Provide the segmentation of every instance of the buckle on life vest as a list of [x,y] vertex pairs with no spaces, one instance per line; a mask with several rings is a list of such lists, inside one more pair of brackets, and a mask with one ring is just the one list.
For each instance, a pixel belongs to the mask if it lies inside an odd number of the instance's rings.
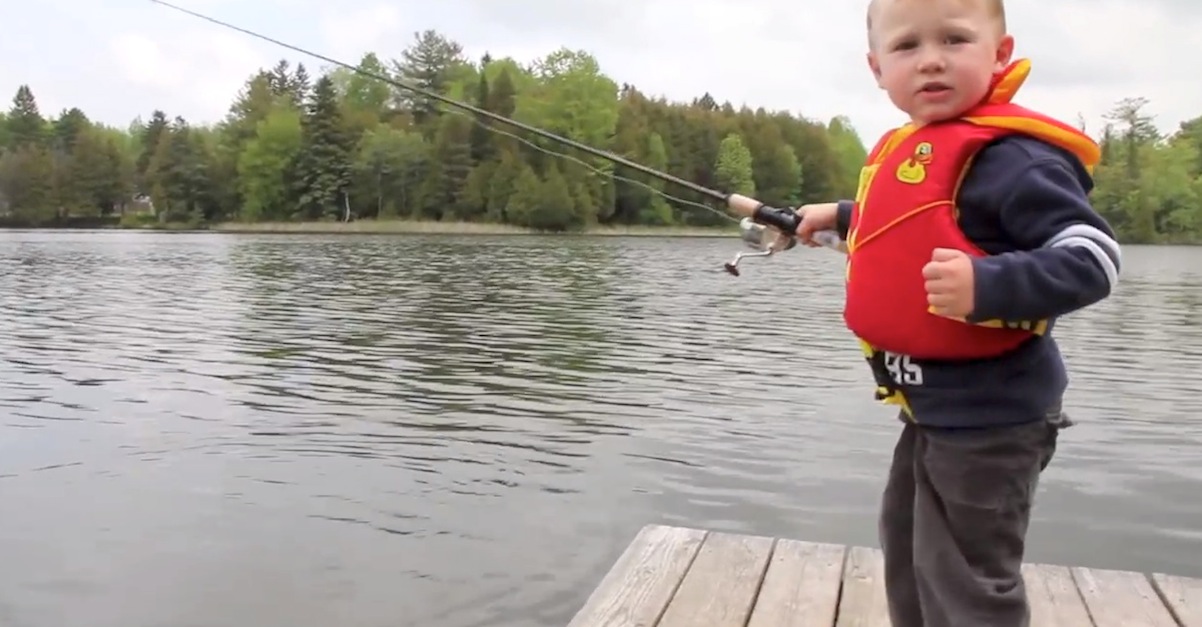
[[861,339],[859,342],[876,384],[875,400],[888,404],[899,405],[908,417],[912,414],[908,401],[889,370],[886,361],[886,353],[875,349],[872,345]]
[[885,353],[866,347],[866,359],[872,372],[876,386],[875,399],[879,401],[886,401],[895,397],[899,394],[900,390],[886,366],[885,359]]

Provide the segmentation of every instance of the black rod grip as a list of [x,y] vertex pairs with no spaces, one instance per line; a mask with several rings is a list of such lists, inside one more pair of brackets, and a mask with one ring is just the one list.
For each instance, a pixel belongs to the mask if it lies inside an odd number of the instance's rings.
[[794,211],[790,209],[781,209],[770,207],[766,205],[762,205],[756,209],[751,217],[754,222],[771,226],[788,235],[795,235],[802,218]]

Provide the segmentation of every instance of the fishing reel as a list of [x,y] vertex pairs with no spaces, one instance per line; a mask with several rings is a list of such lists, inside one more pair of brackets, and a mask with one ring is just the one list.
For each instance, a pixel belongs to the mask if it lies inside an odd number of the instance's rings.
[[758,223],[749,217],[745,217],[739,222],[740,234],[740,239],[750,248],[757,252],[739,252],[735,254],[734,258],[724,264],[724,268],[730,275],[737,276],[741,275],[737,265],[744,259],[751,257],[767,257],[779,252],[788,250],[796,246],[797,242],[796,237],[763,224]]
[[[797,245],[796,231],[803,217],[793,210],[775,208],[760,204],[747,216],[742,219],[739,224],[741,240],[756,252],[738,252],[731,261],[724,263],[725,271],[734,276],[740,276],[738,265],[744,258],[767,257],[792,249]],[[814,240],[824,246],[841,251],[841,240],[836,232],[827,230],[814,233]]]

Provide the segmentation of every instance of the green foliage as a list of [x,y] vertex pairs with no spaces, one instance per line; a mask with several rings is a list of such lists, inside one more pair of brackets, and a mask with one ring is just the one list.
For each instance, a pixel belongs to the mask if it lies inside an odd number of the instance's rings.
[[293,163],[296,200],[297,217],[310,220],[336,218],[343,215],[350,182],[352,152],[356,141],[347,128],[332,80],[329,76],[323,76],[317,82],[301,124],[301,146]]
[[726,136],[719,145],[719,150],[715,166],[715,173],[718,184],[724,190],[748,196],[756,196],[756,187],[754,179],[753,160],[751,153],[737,133],[731,133]]
[[1198,242],[1202,237],[1202,117],[1186,122],[1172,137],[1162,137],[1153,123],[1153,118],[1143,110],[1149,102],[1143,98],[1129,98],[1116,103],[1108,115],[1103,132],[1103,160],[1095,171],[1096,187],[1093,196],[1095,206],[1128,241],[1143,243],[1178,242]]
[[[669,201],[628,178],[685,200],[708,202],[694,193],[559,145],[486,116],[458,111],[432,99],[341,68],[312,76],[304,65],[281,61],[250,76],[220,122],[202,127],[158,109],[124,129],[104,128],[76,107],[46,118],[29,86],[20,86],[0,120],[0,216],[35,225],[70,217],[122,216],[121,223],[320,220],[388,218],[497,222],[555,231],[576,230],[596,224],[709,225],[722,223],[719,216]],[[359,60],[359,70],[419,86],[711,188],[753,195],[768,203],[791,206],[852,196],[866,152],[865,144],[844,116],[823,123],[787,113],[733,106],[707,93],[686,103],[651,96],[607,76],[589,53],[562,47],[529,64],[487,55],[475,62],[464,58],[461,45],[426,29],[395,60],[368,53]],[[1169,138],[1157,133],[1144,99],[1117,102],[1100,137],[1105,157],[1096,172],[1095,204],[1129,242],[1202,241],[1202,117],[1187,123]]]
[[287,219],[291,213],[290,201],[293,166],[301,150],[303,138],[302,117],[299,111],[290,105],[283,105],[272,111],[256,125],[256,135],[248,142],[239,157],[237,165],[239,190],[243,200],[239,217],[247,221]]

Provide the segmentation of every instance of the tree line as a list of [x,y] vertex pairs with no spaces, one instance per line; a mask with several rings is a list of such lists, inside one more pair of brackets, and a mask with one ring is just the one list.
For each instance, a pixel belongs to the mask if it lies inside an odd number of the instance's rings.
[[[304,64],[282,61],[249,77],[222,120],[207,126],[158,110],[122,129],[93,122],[77,107],[44,117],[29,85],[19,87],[8,112],[0,115],[0,223],[31,226],[109,219],[128,225],[180,224],[198,227],[226,221],[257,222],[381,219],[493,222],[549,230],[574,230],[597,224],[708,226],[721,223],[719,216],[670,201],[627,178],[690,201],[707,202],[701,196],[476,114],[458,112],[431,98],[337,66],[312,77]],[[468,60],[457,42],[430,30],[419,33],[398,58],[386,61],[369,52],[356,66],[364,73],[388,77],[625,157],[706,187],[752,195],[783,206],[852,196],[866,147],[844,116],[820,122],[785,112],[734,106],[707,93],[689,102],[671,102],[609,78],[589,53],[561,48],[525,66],[509,58]],[[1093,198],[1098,209],[1132,242],[1202,241],[1202,116],[1166,137],[1157,131],[1141,97],[1117,102],[1098,138],[1105,152]]]

